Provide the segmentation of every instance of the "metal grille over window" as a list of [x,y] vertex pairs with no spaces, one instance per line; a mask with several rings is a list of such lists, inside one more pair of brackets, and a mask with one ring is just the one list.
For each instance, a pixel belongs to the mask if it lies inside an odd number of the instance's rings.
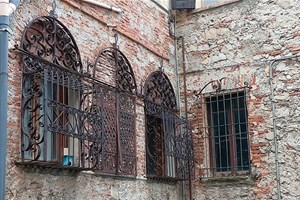
[[108,48],[101,51],[98,56],[94,65],[83,66],[76,43],[67,28],[59,21],[51,17],[41,17],[34,20],[28,25],[23,34],[21,45],[19,49],[23,56],[24,67],[23,71],[22,116],[22,150],[21,155],[22,163],[48,166],[58,168],[94,169],[106,173],[130,175],[136,175],[135,123],[136,85],[133,72],[129,63],[125,56],[116,48]]
[[249,174],[250,170],[249,141],[248,116],[247,109],[247,92],[249,89],[248,85],[241,86],[228,78],[223,78],[219,80],[210,82],[203,88],[199,92],[199,128],[200,144],[201,177],[233,176]]
[[193,145],[191,130],[186,121],[177,116],[175,94],[167,76],[160,71],[156,71],[149,76],[146,82],[144,90],[145,98],[146,131],[146,141],[147,163],[147,177],[152,178],[172,180],[183,180],[191,178],[194,176]]

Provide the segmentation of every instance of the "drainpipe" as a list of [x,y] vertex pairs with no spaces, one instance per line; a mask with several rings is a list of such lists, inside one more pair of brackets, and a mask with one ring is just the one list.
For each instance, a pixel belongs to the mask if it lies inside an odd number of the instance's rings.
[[[180,92],[181,94],[180,87],[180,76],[178,62],[178,57],[177,42],[179,38],[177,38],[176,27],[176,13],[174,16],[174,45],[175,51],[174,49],[175,62],[175,66],[176,80],[176,84],[177,92],[176,101],[177,103],[180,116],[181,116],[181,109]],[[180,196],[179,198],[180,200],[184,200],[185,198],[185,183],[183,180],[179,185],[179,192]]]
[[110,6],[106,4],[99,2],[96,0],[82,0],[83,2],[98,6],[112,11],[118,13],[122,13],[123,11],[122,9]]
[[277,196],[277,200],[281,200],[281,196],[280,181],[279,163],[278,156],[278,138],[276,124],[275,104],[274,92],[273,79],[273,66],[276,61],[277,63],[277,60],[275,60],[271,62],[269,68],[270,66],[270,72],[269,81],[271,93],[270,95],[272,110],[273,128],[274,141],[275,155],[275,162],[276,178]]
[[273,72],[274,64],[277,62],[286,60],[294,58],[298,58],[300,57],[299,55],[295,55],[295,56],[286,57],[278,59],[273,60],[270,64],[269,67],[269,81],[271,94],[270,95],[272,109],[273,129],[274,140],[275,156],[275,164],[276,182],[277,196],[277,200],[281,200],[281,193],[280,174],[279,163],[278,154],[279,156],[278,147],[278,139],[276,123],[275,102],[274,94],[273,77]]
[[[185,118],[187,122],[188,120],[188,115],[187,98],[187,93],[186,76],[186,68],[185,51],[185,45],[184,38],[185,37],[181,36],[178,38],[181,39],[182,47],[183,71],[183,84],[184,82],[183,88],[184,102]],[[190,163],[188,163],[189,173],[189,199],[191,200],[193,199],[192,194],[192,187],[191,174],[191,170]]]
[[0,199],[4,200],[5,194],[5,187],[6,165],[6,147],[7,133],[6,135],[7,129],[7,105],[8,83],[8,34],[10,33],[9,22],[9,17],[16,9],[19,4],[20,0],[0,0]]

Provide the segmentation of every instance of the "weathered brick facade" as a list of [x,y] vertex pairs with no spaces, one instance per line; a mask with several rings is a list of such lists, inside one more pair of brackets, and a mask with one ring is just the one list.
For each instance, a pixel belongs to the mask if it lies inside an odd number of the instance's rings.
[[[300,199],[300,171],[298,167],[300,163],[299,109],[300,65],[298,56],[300,43],[299,2],[295,0],[242,0],[218,7],[191,11],[179,11],[176,15],[176,36],[183,36],[185,40],[187,91],[189,119],[193,126],[195,163],[195,178],[192,182],[193,199],[277,199],[278,195],[277,184],[280,183],[280,191],[282,199]],[[20,43],[22,32],[30,21],[40,16],[48,16],[53,1],[48,0],[36,1],[24,0],[11,18],[11,26],[13,33],[9,40],[9,80],[8,103],[6,200],[29,199],[152,199],[189,199],[187,181],[185,193],[181,194],[181,182],[164,182],[146,179],[145,121],[143,99],[137,99],[136,118],[137,178],[97,174],[90,171],[78,172],[54,169],[24,167],[14,163],[20,161],[21,136],[22,57],[13,47]],[[177,58],[180,70],[182,70],[182,44],[178,40],[178,51],[176,59],[174,38],[170,37],[168,13],[162,10],[150,0],[132,0],[100,1],[121,9],[125,12],[118,13],[76,0],[62,0],[57,2],[56,11],[58,18],[70,31],[78,45],[83,63],[94,62],[100,50],[113,45],[114,35],[117,31],[119,50],[125,54],[133,68],[139,93],[149,75],[163,65],[164,72],[169,78],[176,93],[178,93],[177,83],[176,60]],[[251,169],[251,173],[245,176],[214,178],[203,177],[201,170],[204,160],[204,150],[200,146],[205,142],[199,132],[198,126],[204,119],[205,109],[199,107],[195,93],[212,80],[218,80],[227,76],[235,81],[236,85],[227,86],[231,89],[247,83],[250,88],[247,94],[248,121]],[[181,94],[183,94],[183,72],[179,73]],[[274,131],[277,135],[278,145],[277,151],[274,141]],[[276,161],[279,166],[278,183],[276,179]],[[275,106],[274,115],[271,106]],[[183,101],[180,107],[184,107]]]
[[[146,179],[146,165],[144,101],[138,98],[136,113],[136,138],[131,138],[137,141],[137,178],[119,177],[107,175],[99,175],[88,172],[73,173],[67,170],[58,170],[17,166],[15,162],[20,161],[21,114],[22,60],[21,55],[13,49],[15,45],[20,43],[22,33],[29,22],[37,17],[48,15],[53,1],[46,0],[44,1],[22,1],[17,11],[11,18],[11,27],[14,33],[9,41],[9,72],[8,127],[7,158],[6,199],[136,199],[178,199],[178,183],[162,183]],[[67,27],[73,36],[80,50],[81,58],[85,66],[87,61],[94,62],[97,55],[104,47],[111,47],[115,41],[114,34],[118,32],[118,42],[119,50],[123,52],[130,62],[134,72],[139,94],[146,79],[152,72],[156,71],[163,65],[164,71],[175,87],[175,76],[174,41],[169,34],[168,16],[166,12],[158,8],[156,4],[150,1],[100,1],[121,9],[125,12],[119,14],[84,2],[73,0],[64,0],[56,1],[57,5],[56,9],[57,19]]]

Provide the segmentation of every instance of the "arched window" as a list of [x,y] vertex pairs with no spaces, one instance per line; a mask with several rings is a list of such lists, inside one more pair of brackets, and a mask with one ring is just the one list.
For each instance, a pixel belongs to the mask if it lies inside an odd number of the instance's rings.
[[145,103],[146,127],[147,176],[148,178],[171,179],[178,180],[191,178],[191,176],[193,165],[193,147],[191,135],[185,120],[179,118],[176,108],[176,100],[174,91],[170,82],[166,75],[160,71],[156,71],[151,74],[146,81],[144,89]]
[[96,60],[93,71],[93,79],[97,82],[94,95],[97,95],[92,105],[101,108],[101,113],[103,121],[103,125],[102,129],[103,135],[102,146],[103,146],[100,158],[99,169],[104,172],[121,174],[126,175],[136,175],[136,161],[135,118],[136,94],[136,83],[132,69],[125,55],[116,48],[106,48],[100,52]]
[[79,51],[73,37],[64,25],[56,19],[51,17],[39,17],[31,22],[23,33],[20,50],[23,56],[24,69],[23,73],[22,106],[22,163],[28,163],[62,168],[93,169],[106,173],[136,175],[135,141],[131,139],[135,137],[135,101],[136,85],[133,72],[127,59],[118,49],[108,48],[100,52],[94,65],[83,66],[80,57]]

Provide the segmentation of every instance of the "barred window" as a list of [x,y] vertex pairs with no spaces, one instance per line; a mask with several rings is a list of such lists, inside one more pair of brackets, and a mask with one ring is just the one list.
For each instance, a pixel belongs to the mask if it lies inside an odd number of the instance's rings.
[[[240,175],[249,173],[250,167],[249,139],[247,105],[247,97],[246,88],[243,88],[231,90],[220,90],[219,88],[214,92],[205,93],[201,94],[202,104],[200,107],[204,114],[201,118],[200,123],[200,134],[204,141],[203,140],[200,144],[202,152],[201,158],[202,162],[202,176],[223,176]],[[221,83],[219,83],[217,87],[221,87]]]
[[178,113],[176,110],[176,105],[175,94],[167,76],[160,71],[152,73],[147,80],[145,86],[145,104],[146,126],[147,177],[149,178],[153,178],[173,180],[180,180],[192,178],[193,168],[193,145],[191,132],[187,125],[186,121],[178,117]]
[[108,48],[101,51],[98,56],[94,65],[90,64],[83,66],[77,46],[71,34],[61,22],[51,17],[41,17],[32,21],[24,31],[19,51],[22,53],[24,66],[23,75],[22,102],[22,140],[21,163],[26,164],[42,165],[48,167],[61,168],[90,169],[113,174],[136,175],[135,123],[135,104],[136,84],[130,64],[122,52],[115,48]]

